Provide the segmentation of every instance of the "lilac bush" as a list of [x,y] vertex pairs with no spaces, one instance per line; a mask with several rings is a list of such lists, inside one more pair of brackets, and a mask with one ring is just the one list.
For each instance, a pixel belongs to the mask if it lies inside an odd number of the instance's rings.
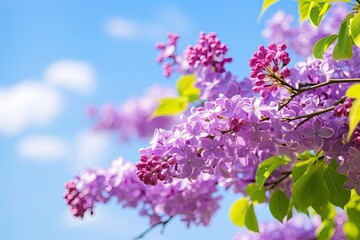
[[[114,161],[110,169],[88,169],[65,185],[65,200],[74,216],[83,218],[86,212],[93,214],[96,203],[105,203],[114,198],[124,207],[137,208],[141,216],[149,217],[150,229],[160,224],[165,225],[176,215],[189,226],[193,223],[207,226],[219,206],[221,195],[218,190],[222,188],[244,197],[234,203],[230,211],[230,218],[239,227],[245,226],[254,232],[240,232],[235,239],[356,239],[360,237],[357,204],[360,204],[360,129],[356,127],[354,108],[360,104],[348,90],[352,84],[360,82],[360,51],[356,34],[360,34],[360,30],[354,22],[360,21],[360,1],[354,2],[352,10],[340,4],[332,9],[328,18],[321,22],[322,12],[326,13],[332,6],[327,2],[304,3],[308,7],[306,18],[311,20],[297,27],[292,26],[293,17],[283,12],[277,12],[266,24],[263,35],[271,41],[267,46],[260,45],[249,60],[249,76],[241,81],[226,68],[232,61],[232,57],[227,56],[228,46],[219,40],[216,33],[201,33],[196,44],[188,46],[182,53],[178,53],[178,34],[168,34],[168,41],[157,43],[156,47],[159,52],[157,61],[162,64],[164,77],[169,77],[175,74],[191,76],[178,82],[179,97],[172,101],[179,105],[157,104],[160,93],[172,94],[166,89],[153,89],[142,98],[128,102],[120,108],[105,107],[99,111],[91,111],[91,115],[98,119],[94,129],[116,131],[125,139],[133,135],[144,137],[152,136],[149,145],[139,150],[139,158],[136,164],[126,163],[121,159]],[[271,213],[279,222],[258,225],[253,205],[267,203]],[[289,51],[303,56],[304,60],[296,63],[292,62]],[[190,106],[181,114],[173,117],[173,107]],[[162,116],[153,118],[152,113],[160,108]],[[310,219],[294,212],[312,215]],[[200,94],[192,92],[195,86]],[[319,14],[309,14],[316,10]]]

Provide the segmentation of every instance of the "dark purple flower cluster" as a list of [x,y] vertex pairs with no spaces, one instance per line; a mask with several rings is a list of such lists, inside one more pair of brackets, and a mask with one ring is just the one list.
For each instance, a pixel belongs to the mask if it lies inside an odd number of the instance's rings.
[[225,56],[228,50],[226,44],[220,42],[220,40],[216,37],[216,33],[209,33],[207,36],[205,32],[201,32],[198,42],[195,46],[189,46],[185,52],[185,56],[190,66],[195,68],[204,67],[208,67],[212,68],[214,72],[221,73],[225,72],[224,64],[232,61],[232,57],[227,57]]
[[284,43],[277,45],[274,43],[270,43],[266,49],[263,45],[259,46],[258,51],[255,51],[253,56],[249,60],[249,65],[251,68],[250,76],[252,80],[254,80],[255,85],[253,88],[253,92],[261,92],[264,97],[270,92],[277,91],[281,84],[278,80],[280,78],[285,78],[290,76],[290,70],[286,67],[290,61],[289,53],[285,51],[287,47]]
[[90,169],[85,171],[66,184],[65,196],[65,201],[69,206],[73,215],[77,217],[83,217],[86,212],[92,212],[95,204],[108,202],[111,198],[115,198],[123,207],[139,208],[140,215],[149,217],[151,225],[164,221],[170,217],[179,216],[189,227],[190,223],[208,225],[214,213],[219,207],[219,200],[222,198],[213,195],[217,192],[217,183],[216,179],[202,176],[196,181],[190,182],[183,180],[179,180],[170,185],[157,184],[153,187],[146,186],[139,180],[135,172],[135,166],[128,162],[119,159],[114,161],[109,169]]
[[343,102],[345,103],[337,105],[334,109],[334,115],[337,117],[344,116],[348,117],[353,103],[353,99],[349,98],[348,98]]

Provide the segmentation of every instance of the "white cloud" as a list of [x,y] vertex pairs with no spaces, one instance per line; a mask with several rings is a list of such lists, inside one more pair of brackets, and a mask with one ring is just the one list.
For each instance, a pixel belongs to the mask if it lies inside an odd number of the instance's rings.
[[133,21],[126,19],[118,17],[117,18],[113,18],[109,20],[106,26],[106,30],[109,35],[115,38],[131,38],[136,37],[139,31],[139,27],[137,23]]
[[92,66],[85,62],[72,60],[60,60],[53,63],[45,70],[44,76],[44,80],[54,85],[66,88],[82,93],[88,93],[92,92],[95,88],[95,74]]
[[45,135],[33,135],[22,138],[18,143],[17,146],[17,152],[22,158],[29,159],[37,161],[54,161],[59,159],[64,158],[67,153],[67,145],[65,140],[61,138],[53,136]]
[[93,167],[97,165],[106,160],[106,156],[109,149],[110,141],[108,135],[104,133],[90,131],[86,131],[77,135],[75,138],[73,146],[74,146],[74,155],[75,161],[73,161],[73,166],[77,169],[83,169],[87,167]]
[[191,32],[192,25],[190,20],[177,8],[170,6],[166,6],[159,10],[158,20],[151,22],[140,22],[135,20],[129,19],[122,17],[115,17],[108,20],[105,26],[105,30],[109,36],[120,39],[142,39],[154,41],[164,37],[169,32],[174,32],[182,34],[186,34]]
[[11,87],[4,88],[0,88],[0,133],[11,135],[16,134],[29,127],[46,125],[56,118],[62,110],[63,102],[62,96],[54,89],[48,85],[40,82],[30,81],[23,81]]

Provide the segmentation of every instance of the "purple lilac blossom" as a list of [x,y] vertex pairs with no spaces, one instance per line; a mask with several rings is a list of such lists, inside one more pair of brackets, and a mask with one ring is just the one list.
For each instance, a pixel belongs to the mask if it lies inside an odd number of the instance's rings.
[[94,129],[99,131],[117,132],[122,140],[127,140],[135,136],[142,138],[147,138],[151,136],[156,128],[167,128],[176,123],[176,116],[172,117],[157,117],[153,119],[149,119],[150,116],[159,104],[159,99],[165,97],[170,97],[175,95],[173,89],[156,85],[150,87],[144,95],[138,98],[134,98],[127,101],[120,106],[115,106],[111,104],[107,104],[102,106],[97,109],[93,107],[89,107],[88,115],[93,119],[95,119]]
[[[340,167],[338,172],[346,174],[352,178],[344,187],[350,188],[354,187],[360,177],[360,170],[356,167],[359,161],[349,149],[350,146],[359,150],[358,144],[354,141],[347,143],[345,137],[348,127],[348,119],[346,115],[335,117],[333,112],[327,112],[302,122],[303,119],[289,120],[294,117],[305,115],[320,111],[332,106],[344,96],[349,84],[333,84],[302,93],[280,110],[277,106],[290,97],[288,90],[280,86],[269,94],[258,97],[248,97],[237,95],[230,97],[223,94],[215,100],[205,102],[203,106],[192,109],[190,115],[183,115],[179,124],[173,126],[171,130],[157,129],[149,147],[140,150],[141,161],[137,166],[137,173],[140,179],[147,184],[155,185],[159,181],[171,182],[175,179],[196,179],[201,174],[219,175],[219,182],[228,188],[232,186],[237,191],[244,192],[244,187],[249,183],[254,181],[255,170],[258,164],[267,158],[274,155],[287,155],[296,161],[296,154],[307,150],[318,151],[323,151],[326,162],[330,162],[334,158]],[[335,62],[326,54],[323,60],[308,57],[306,61],[295,64],[295,68],[288,68],[289,73],[284,75],[280,73],[278,77],[295,88],[308,84],[309,86],[324,82],[331,78],[352,77],[360,77],[359,71],[348,71],[355,68],[360,56],[358,49],[352,60]],[[284,51],[287,45],[281,44],[270,44],[267,52],[272,50],[282,63],[281,66],[287,65],[291,58]],[[253,73],[261,53],[265,55],[263,47],[254,54],[254,65],[250,64]],[[196,133],[189,132],[189,126],[197,126]],[[207,69],[209,66],[202,66],[199,62],[197,68]],[[192,135],[191,143],[185,136]]]
[[[300,214],[295,216],[284,224],[276,222],[261,223],[259,227],[260,229],[259,233],[251,232],[244,232],[240,233],[235,236],[235,240],[316,240],[316,230],[319,226],[321,222],[320,216],[316,215],[310,220],[306,215]],[[335,231],[330,240],[347,240],[342,230],[343,223],[346,219],[346,214],[342,213],[336,216],[334,220],[335,226]]]
[[108,169],[89,169],[65,184],[66,189],[64,195],[65,201],[69,206],[74,216],[83,218],[86,212],[93,214],[94,206],[99,203],[105,203],[114,198],[124,207],[135,208],[139,210],[140,215],[148,217],[151,225],[164,221],[173,216],[179,216],[182,221],[188,226],[192,224],[199,224],[208,225],[213,215],[219,207],[220,196],[215,196],[217,192],[217,184],[216,179],[202,175],[196,181],[190,182],[186,180],[175,181],[170,185],[158,184],[152,187],[146,186],[137,178],[134,165],[120,158],[112,162],[112,166]]

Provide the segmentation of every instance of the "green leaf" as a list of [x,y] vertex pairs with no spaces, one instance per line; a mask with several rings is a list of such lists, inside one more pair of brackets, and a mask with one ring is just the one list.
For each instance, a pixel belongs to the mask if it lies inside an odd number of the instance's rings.
[[265,12],[270,6],[279,1],[281,0],[263,0],[262,8],[260,13],[259,18],[260,19]]
[[346,49],[347,45],[349,41],[349,30],[350,20],[349,22],[350,17],[348,15],[343,21],[340,27],[340,29],[338,35],[338,42],[339,48],[343,53]]
[[287,214],[289,205],[289,200],[285,194],[281,191],[278,188],[272,195],[269,200],[269,205],[270,211],[275,218],[279,221],[282,222],[282,221]]
[[345,50],[346,51],[341,51],[339,47],[339,43],[338,45],[337,43],[334,49],[333,54],[332,56],[334,60],[339,61],[337,60],[347,59],[351,59],[353,55],[352,50],[352,41],[349,37],[348,41],[349,41]]
[[350,24],[351,35],[353,40],[356,45],[360,48],[360,14],[359,11],[351,21]]
[[315,231],[315,233],[316,239],[321,240],[327,240],[331,239],[335,231],[335,224],[333,220],[334,219],[325,219],[317,228]]
[[251,204],[246,211],[245,222],[245,226],[250,230],[255,232],[259,232],[258,224],[256,216],[254,210],[253,204]]
[[266,181],[273,171],[279,167],[279,166],[288,164],[290,161],[291,160],[287,157],[281,156],[274,156],[265,160],[258,165],[258,170],[257,168],[256,176],[255,181],[256,179],[256,183],[260,188],[261,189],[262,188]]
[[322,58],[324,53],[332,44],[336,39],[337,38],[337,34],[335,34],[333,35],[327,36],[317,41],[313,47],[313,53],[314,57],[318,58]]
[[295,182],[301,177],[302,177],[309,168],[311,165],[316,159],[317,158],[312,157],[312,158],[305,161],[303,161],[295,163],[292,172],[292,177],[294,182]]
[[155,110],[150,117],[151,119],[155,117],[162,116],[166,116],[175,115],[184,111],[187,107],[187,100],[183,98],[179,97],[181,98],[166,98],[160,99],[160,103],[159,105]]
[[254,202],[262,203],[266,200],[265,191],[266,191],[265,188],[260,189],[260,188],[257,184],[253,183],[252,183],[248,185],[247,184],[246,191],[248,195],[249,195],[251,200]]
[[287,216],[287,220],[290,220],[292,218],[293,214],[293,199],[291,196],[288,208],[286,218]]
[[346,96],[350,98],[360,98],[360,84],[355,84],[353,85],[347,89]]
[[355,129],[357,125],[360,120],[360,98],[357,98],[353,103],[353,104],[350,110],[349,119],[349,131],[347,136],[347,140],[349,141],[351,137],[353,132]]
[[248,201],[246,197],[242,198],[233,203],[233,204],[230,209],[229,214],[230,219],[232,222],[234,224],[240,227],[244,226],[245,222],[245,217],[247,210],[248,205]]
[[311,22],[317,27],[320,23],[323,17],[326,13],[331,7],[332,5],[327,2],[313,2],[310,4],[309,17]]
[[351,191],[346,189],[343,187],[348,178],[346,176],[338,174],[336,170],[338,166],[334,160],[327,168],[326,167],[323,174],[323,178],[328,188],[331,193],[329,197],[329,201],[336,206],[343,208],[348,203],[350,199]]
[[338,42],[335,47],[333,53],[333,59],[336,60],[347,59],[351,59],[353,54],[352,51],[353,42],[351,37],[349,37],[349,23],[350,19],[354,16],[350,13],[343,21],[340,28],[338,35]]
[[200,91],[199,89],[195,87],[196,78],[195,75],[184,75],[178,80],[177,85],[179,96],[183,97],[188,99],[188,102],[193,102],[199,99]]
[[316,172],[311,172],[305,175],[298,179],[298,181],[294,184],[293,189],[293,198],[295,207],[302,212],[315,203],[315,204],[319,204],[321,202],[327,205],[328,200],[329,196],[329,191],[326,184],[318,172],[314,171]]
[[300,22],[303,22],[309,18],[309,11],[311,2],[306,0],[299,0],[298,2],[299,6],[298,9],[300,18]]

